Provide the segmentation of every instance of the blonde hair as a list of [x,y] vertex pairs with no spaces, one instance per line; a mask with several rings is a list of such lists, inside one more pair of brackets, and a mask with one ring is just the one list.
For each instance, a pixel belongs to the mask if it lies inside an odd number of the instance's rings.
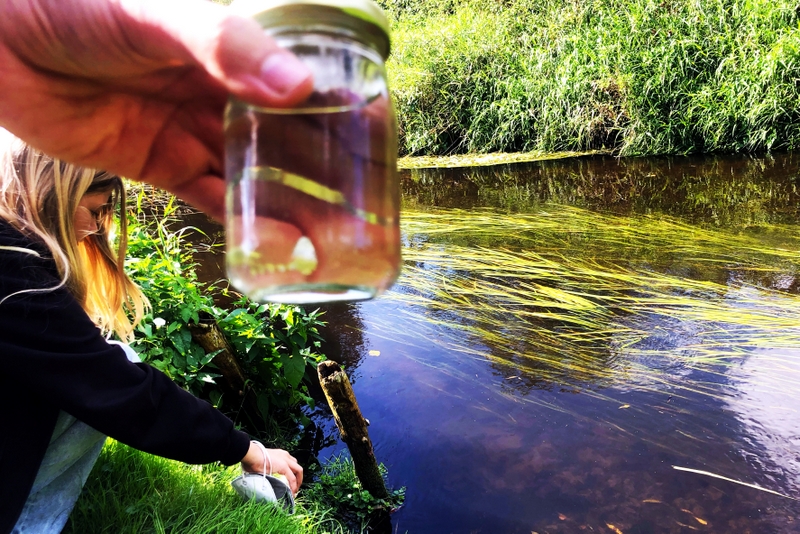
[[[124,261],[127,245],[127,226],[125,189],[121,179],[105,172],[75,166],[45,155],[16,138],[9,138],[3,145],[0,155],[0,217],[24,234],[42,242],[51,252],[61,279],[60,284],[50,290],[65,286],[105,335],[114,334],[124,341],[132,341],[134,327],[142,318],[147,302],[141,291],[124,273]],[[109,192],[112,206],[119,206],[119,233],[116,251],[112,248],[113,209],[105,211],[97,220],[98,231],[77,242],[73,218],[84,194]]]

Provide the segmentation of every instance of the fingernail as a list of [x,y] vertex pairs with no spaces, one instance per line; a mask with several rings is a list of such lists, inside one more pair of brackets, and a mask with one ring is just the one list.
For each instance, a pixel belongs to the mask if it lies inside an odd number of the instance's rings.
[[263,63],[261,69],[261,78],[264,83],[276,92],[282,95],[289,94],[300,86],[311,74],[310,69],[293,54],[286,52],[274,52]]

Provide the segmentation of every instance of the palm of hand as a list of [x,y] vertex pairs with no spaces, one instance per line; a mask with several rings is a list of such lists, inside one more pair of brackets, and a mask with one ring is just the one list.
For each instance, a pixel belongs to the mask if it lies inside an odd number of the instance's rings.
[[78,10],[63,1],[41,0],[33,10],[30,0],[10,0],[5,3],[0,24],[0,124],[39,149],[72,162],[142,180],[175,193],[215,217],[223,216],[222,150],[222,113],[229,93],[261,105],[290,105],[306,97],[312,88],[310,77],[281,94],[257,78],[267,57],[282,54],[253,21],[231,17],[218,5],[189,1],[112,3],[105,0],[85,0]]

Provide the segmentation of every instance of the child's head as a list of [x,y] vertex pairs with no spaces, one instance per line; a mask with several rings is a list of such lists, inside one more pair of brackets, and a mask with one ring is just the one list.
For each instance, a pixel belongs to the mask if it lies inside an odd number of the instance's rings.
[[[81,304],[92,319],[105,331],[114,333],[127,340],[132,333],[132,325],[142,316],[144,300],[138,289],[123,272],[124,257],[127,244],[124,185],[120,178],[104,172],[78,167],[50,157],[14,138],[5,138],[0,155],[0,216],[25,234],[39,239],[50,249],[64,284]],[[115,251],[113,247],[113,215],[118,209],[120,230]]]
[[113,214],[116,207],[124,202],[124,186],[120,178],[106,173],[96,173],[88,188],[79,201],[72,221],[76,241],[80,242],[92,236],[100,236],[100,240],[106,237],[113,224]]

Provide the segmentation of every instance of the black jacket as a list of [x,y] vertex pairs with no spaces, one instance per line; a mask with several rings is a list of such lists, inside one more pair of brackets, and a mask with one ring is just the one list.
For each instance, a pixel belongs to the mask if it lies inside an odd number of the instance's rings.
[[[240,462],[249,448],[249,436],[235,429],[231,421],[210,405],[178,387],[166,375],[146,364],[130,364],[121,348],[109,345],[76,301],[65,289],[12,295],[20,290],[51,288],[60,282],[55,265],[46,248],[16,231],[7,222],[0,220],[0,377],[0,533],[10,532],[25,502],[50,439],[59,411],[63,410],[96,429],[128,445],[153,454],[189,463],[209,463],[217,461],[230,465]],[[15,247],[38,251],[39,257],[11,248]]]

